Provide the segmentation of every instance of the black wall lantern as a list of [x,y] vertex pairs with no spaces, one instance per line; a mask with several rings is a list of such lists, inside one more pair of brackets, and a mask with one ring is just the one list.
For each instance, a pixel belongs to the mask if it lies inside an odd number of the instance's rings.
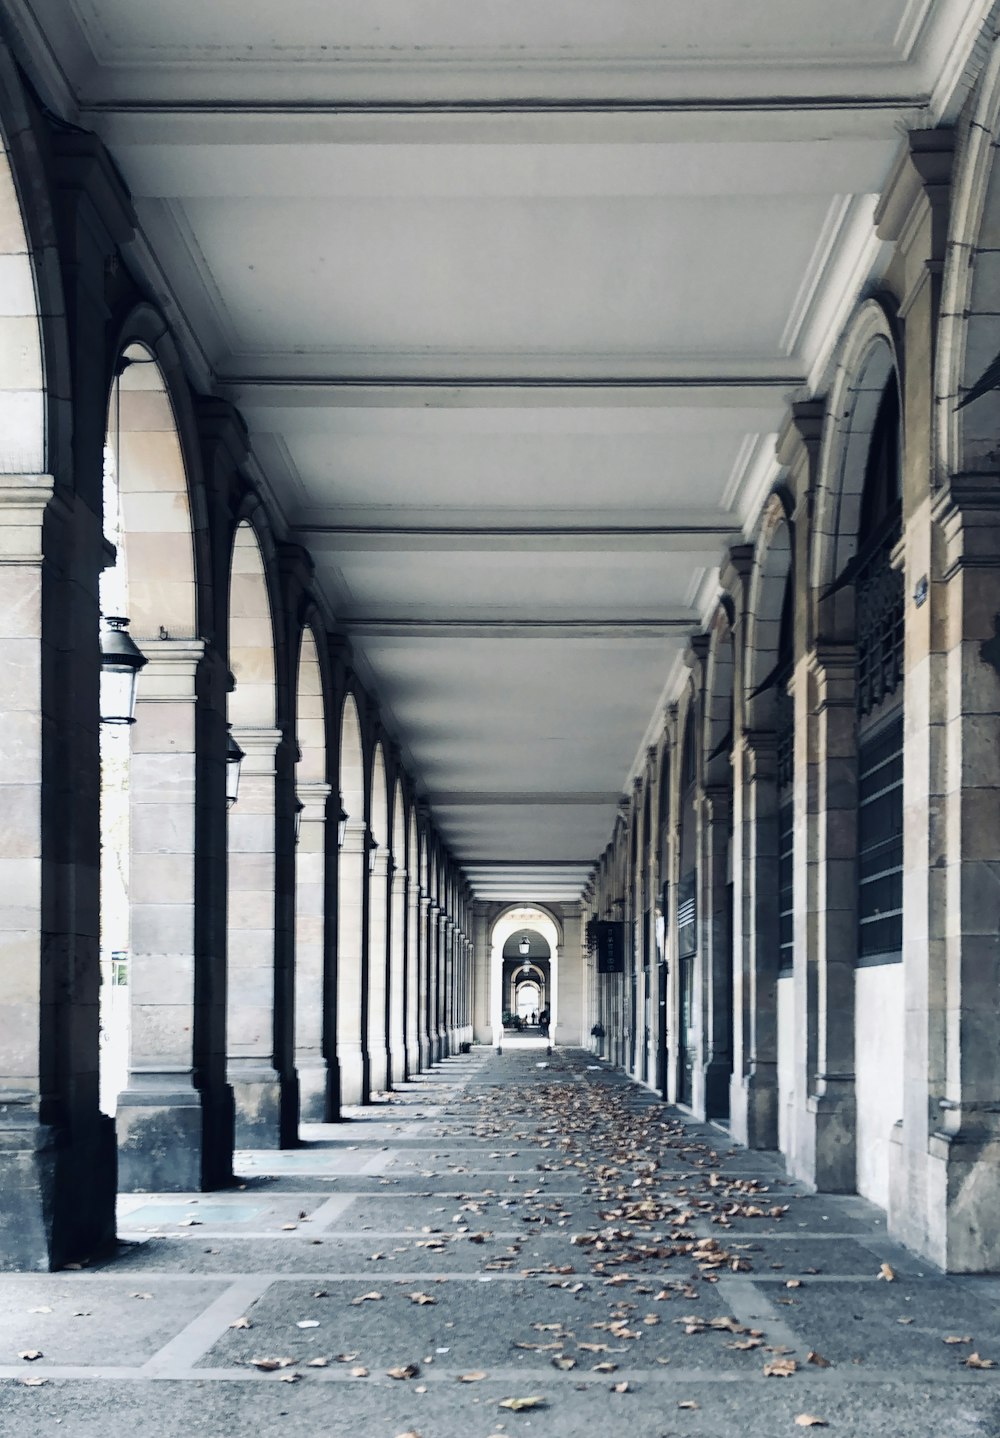
[[526,934],[521,937],[519,944],[519,953],[523,958],[527,958],[530,952],[530,940]]
[[349,816],[341,805],[338,820],[337,836],[338,848],[342,850],[346,835]]
[[227,808],[231,808],[237,802],[241,767],[245,755],[232,734],[231,726],[228,726],[226,761],[226,794]]
[[305,805],[300,799],[296,798],[295,821],[294,830],[295,844],[298,845],[300,839],[301,829],[302,815]]
[[127,632],[128,618],[120,616],[106,616],[103,620],[100,638],[101,658],[100,697],[100,718],[103,723],[117,725],[132,725],[135,721],[134,715],[138,674],[148,661]]
[[368,840],[368,869],[369,875],[373,874],[375,870],[376,860],[376,854],[379,847],[378,841],[369,833]]

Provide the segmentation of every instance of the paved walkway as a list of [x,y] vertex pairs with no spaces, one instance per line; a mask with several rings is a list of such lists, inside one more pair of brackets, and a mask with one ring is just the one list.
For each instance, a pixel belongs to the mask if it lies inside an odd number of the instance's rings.
[[888,1242],[880,1215],[861,1200],[808,1195],[783,1179],[773,1159],[740,1151],[714,1130],[688,1122],[579,1052],[553,1054],[527,1046],[452,1059],[347,1124],[309,1130],[297,1151],[240,1155],[241,1187],[220,1195],[123,1197],[118,1257],[57,1275],[0,1275],[0,1435],[19,1438],[65,1432],[75,1438],[229,1438],[246,1433],[293,1438],[490,1438],[565,1438],[625,1431],[633,1438],[772,1438],[824,1423],[836,1438],[967,1438],[1000,1434],[1000,1368],[980,1366],[1000,1361],[1000,1280],[945,1278]]

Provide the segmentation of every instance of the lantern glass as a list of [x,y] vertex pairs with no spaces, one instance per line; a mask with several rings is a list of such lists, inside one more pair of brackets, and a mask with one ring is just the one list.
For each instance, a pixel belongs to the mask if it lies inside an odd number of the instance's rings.
[[302,814],[305,806],[301,800],[296,799],[295,822],[295,842],[297,846],[300,839],[301,830]]
[[338,849],[342,849],[346,836],[347,827],[349,816],[345,810],[341,808],[338,821],[338,828],[337,832],[338,842]]
[[369,874],[373,874],[375,869],[376,859],[376,854],[379,847],[378,842],[375,838],[370,836],[368,846],[368,868]]
[[237,802],[241,767],[244,753],[233,736],[230,728],[227,740],[226,767],[226,793],[227,807],[231,808]]
[[519,952],[522,957],[527,957],[530,952],[530,942],[526,934],[519,940]]
[[131,725],[136,721],[134,716],[138,673],[148,662],[127,631],[128,619],[121,616],[108,616],[103,619],[101,634],[100,718],[103,723],[117,725]]

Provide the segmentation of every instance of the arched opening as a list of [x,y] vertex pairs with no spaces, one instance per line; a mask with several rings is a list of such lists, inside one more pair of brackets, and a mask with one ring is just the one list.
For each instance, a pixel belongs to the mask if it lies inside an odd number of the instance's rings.
[[341,1103],[356,1106],[368,1098],[367,1030],[368,1002],[364,968],[364,887],[367,858],[363,745],[359,711],[354,694],[348,692],[343,705],[340,728],[339,781],[341,806],[337,919],[337,1046]]
[[687,710],[681,752],[679,840],[679,873],[677,899],[677,952],[678,956],[677,1003],[678,1020],[677,1097],[679,1102],[690,1106],[693,1100],[693,1080],[697,1049],[697,1033],[694,1001],[695,969],[698,954],[697,781],[697,744],[692,700]]
[[640,997],[641,1013],[639,1070],[637,1076],[644,1082],[648,1082],[653,1068],[652,962],[654,897],[651,879],[652,807],[651,779],[647,778],[643,799],[640,851],[640,917],[639,954],[641,962],[641,992]]
[[390,903],[391,907],[389,977],[389,1080],[392,1085],[404,1082],[407,1078],[406,1023],[408,988],[407,948],[409,919],[407,897],[409,878],[407,855],[407,832],[405,804],[401,780],[397,778],[393,794],[391,862],[392,866]]
[[669,935],[671,853],[670,834],[670,809],[671,757],[669,749],[665,744],[660,759],[657,813],[656,844],[657,889],[655,902],[654,927],[657,962],[657,987],[656,1088],[665,1102],[668,1098],[668,1050],[669,1038],[668,1027]]
[[296,773],[295,958],[294,992],[295,1012],[295,1062],[299,1085],[299,1115],[303,1121],[322,1122],[329,1116],[328,1074],[324,1051],[326,969],[326,888],[328,813],[331,787],[328,781],[325,710],[322,675],[316,638],[312,629],[307,627],[301,636],[296,691],[296,715],[298,758]]
[[[521,1037],[544,1046],[556,1043],[558,1034],[558,958],[560,943],[560,932],[552,916],[538,907],[518,906],[506,910],[495,919],[490,931],[491,959],[491,1017],[494,1047],[500,1052],[505,1041]],[[541,1007],[535,1010],[539,1016],[537,1032],[523,1035],[513,1020],[518,1015],[518,989],[526,981],[538,987]]]
[[285,1113],[285,1076],[276,1066],[279,1060],[276,955],[276,755],[281,736],[276,727],[276,671],[272,611],[261,544],[252,523],[244,519],[237,527],[233,540],[229,600],[229,663],[235,684],[228,703],[228,718],[234,739],[243,753],[237,801],[231,807],[228,820],[227,987],[227,1046],[229,1078],[234,1094],[237,1147],[274,1147],[294,1140],[295,1116]]
[[881,395],[870,440],[861,499],[856,553],[852,564],[856,615],[857,809],[857,961],[855,1027],[858,1191],[884,1206],[888,1203],[889,1142],[892,1128],[902,1111],[902,1021],[903,747],[904,582],[892,558],[902,533],[899,390],[892,372]]
[[705,1113],[707,1117],[728,1121],[733,1063],[734,985],[733,945],[735,888],[733,870],[734,833],[733,776],[733,750],[735,730],[734,643],[727,612],[722,610],[717,617],[709,654],[704,740],[705,744],[702,853],[704,858],[706,915],[702,933],[705,950],[703,962],[707,1052],[705,1058]]
[[628,927],[629,944],[627,960],[627,1053],[626,1062],[629,1072],[635,1074],[637,1067],[639,1016],[639,955],[641,947],[641,876],[639,872],[639,829],[640,817],[637,804],[634,800],[630,817],[627,884],[629,922]]
[[422,1067],[420,1044],[420,958],[421,951],[420,928],[421,860],[420,845],[415,804],[410,804],[407,831],[406,864],[406,886],[407,900],[405,1033],[406,1077],[417,1073]]
[[370,1088],[372,1094],[385,1091],[389,1086],[389,1050],[388,1027],[389,992],[389,949],[388,940],[390,860],[388,832],[388,803],[384,752],[380,742],[375,748],[372,760],[368,842],[368,1045]]

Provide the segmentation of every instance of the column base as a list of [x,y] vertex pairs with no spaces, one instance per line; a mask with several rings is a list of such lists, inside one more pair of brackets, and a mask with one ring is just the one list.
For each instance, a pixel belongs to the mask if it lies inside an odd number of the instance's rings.
[[732,1137],[747,1148],[757,1150],[776,1150],[778,1141],[778,1100],[776,1064],[759,1064],[751,1073],[744,1075],[732,1074],[729,1089],[730,1113],[730,1129]]
[[297,1057],[296,1064],[299,1094],[299,1117],[301,1122],[320,1123],[328,1121],[330,1098],[330,1081],[326,1062],[322,1057],[310,1056]]
[[366,1102],[370,1092],[366,1056],[359,1046],[342,1051],[339,1056],[339,1106],[356,1106]]
[[390,1088],[389,1075],[389,1053],[384,1043],[369,1049],[368,1055],[369,1063],[369,1095],[384,1092]]
[[425,1071],[433,1064],[433,1050],[431,1041],[428,1035],[423,1035],[419,1040],[419,1067],[421,1071]]
[[[918,1190],[918,1200],[909,1204],[890,1203],[889,1233],[949,1273],[1000,1272],[1000,1233],[995,1218],[1000,1209],[1000,1135],[960,1130],[954,1133],[941,1130],[930,1135],[924,1161],[911,1164],[914,1179],[925,1177]],[[906,1162],[908,1152],[900,1144],[893,1152],[894,1168]],[[911,1152],[910,1160],[921,1156]]]
[[50,1125],[36,1124],[0,1126],[0,1271],[46,1271],[114,1248],[115,1236],[116,1159],[114,1121],[100,1114],[87,1143],[72,1144],[66,1133]]
[[707,1119],[728,1119],[730,1115],[730,1091],[732,1076],[732,1060],[725,1057],[717,1060],[711,1060],[705,1065],[704,1080],[705,1111]]
[[295,1146],[297,1141],[298,1085],[294,1073],[283,1077],[269,1065],[234,1063],[230,1061],[229,1079],[233,1092],[235,1116],[235,1146],[241,1149],[271,1149]]
[[[116,1128],[118,1147],[118,1185],[121,1192],[191,1192],[203,1189],[205,1124],[202,1106],[202,1095],[188,1082],[170,1083],[170,1075],[156,1076],[132,1076],[132,1082],[118,1097]],[[227,1167],[231,1170],[231,1152]]]
[[823,1090],[809,1096],[805,1112],[800,1115],[800,1141],[797,1147],[795,1175],[822,1192],[841,1193],[856,1193],[856,1140],[857,1126],[854,1082],[852,1078],[822,1079]]
[[421,1070],[422,1066],[419,1042],[414,1038],[407,1042],[405,1049],[405,1057],[407,1078],[412,1078]]

